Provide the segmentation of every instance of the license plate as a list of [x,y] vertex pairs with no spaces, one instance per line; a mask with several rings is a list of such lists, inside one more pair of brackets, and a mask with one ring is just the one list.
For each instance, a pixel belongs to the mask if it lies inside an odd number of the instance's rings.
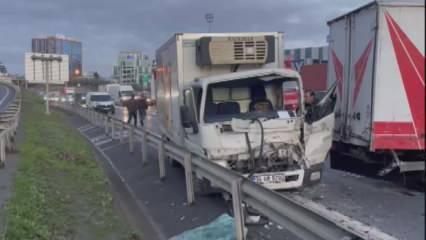
[[285,182],[286,176],[283,174],[270,174],[266,175],[256,175],[251,177],[251,180],[256,183],[261,184],[275,184]]

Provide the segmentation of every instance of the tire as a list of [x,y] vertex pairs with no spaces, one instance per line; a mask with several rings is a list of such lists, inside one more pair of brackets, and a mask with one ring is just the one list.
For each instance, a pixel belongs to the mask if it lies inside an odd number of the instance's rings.
[[194,192],[201,196],[206,196],[214,194],[220,193],[220,190],[212,187],[210,181],[204,178],[201,179],[197,178],[194,174],[194,181],[193,179],[194,185]]
[[343,155],[336,150],[330,150],[330,155],[329,153],[330,159],[330,167],[333,169],[337,169],[342,170],[344,167]]

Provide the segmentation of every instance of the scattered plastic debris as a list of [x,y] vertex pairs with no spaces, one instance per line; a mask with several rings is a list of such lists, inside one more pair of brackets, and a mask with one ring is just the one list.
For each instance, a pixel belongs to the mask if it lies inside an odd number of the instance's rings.
[[245,219],[247,224],[255,224],[260,222],[261,217],[259,216],[249,216]]
[[[223,214],[210,223],[206,225],[201,226],[191,230],[186,231],[180,234],[169,239],[170,240],[202,240],[200,239],[207,240],[236,240],[235,232],[234,219],[227,214]],[[245,234],[247,234],[247,230],[245,228]]]

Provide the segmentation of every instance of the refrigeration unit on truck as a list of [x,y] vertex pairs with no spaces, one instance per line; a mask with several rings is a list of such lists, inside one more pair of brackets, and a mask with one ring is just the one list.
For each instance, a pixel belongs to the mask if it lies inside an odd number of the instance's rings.
[[[155,72],[156,98],[160,129],[169,140],[194,152],[204,156],[209,160],[240,173],[254,181],[272,189],[296,188],[309,183],[318,182],[321,177],[321,170],[332,143],[331,135],[334,125],[332,90],[317,106],[318,113],[315,119],[304,119],[303,87],[299,74],[295,71],[283,68],[283,46],[282,33],[228,33],[200,34],[184,33],[175,35],[156,51],[157,66]],[[206,183],[202,176],[197,176],[197,183]]]
[[[425,36],[425,10],[423,1],[385,2],[375,1],[351,12],[328,22],[330,32],[328,37],[329,47],[328,84],[337,83],[338,88],[335,114],[336,116],[333,148],[331,156],[332,167],[343,168],[348,164],[345,160],[351,159],[361,160],[366,163],[379,164],[375,171],[380,175],[384,175],[395,169],[401,173],[408,172],[424,177],[425,153],[425,60],[424,56]],[[372,164],[369,169],[374,169]]]

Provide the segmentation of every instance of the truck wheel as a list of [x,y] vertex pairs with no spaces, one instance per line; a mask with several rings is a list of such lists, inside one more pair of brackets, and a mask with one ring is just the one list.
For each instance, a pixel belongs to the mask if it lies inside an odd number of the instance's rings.
[[344,169],[344,162],[343,160],[344,156],[336,150],[330,150],[330,155],[329,153],[330,159],[330,167],[333,169],[337,169],[341,170]]
[[197,178],[194,174],[194,190],[198,195],[205,196],[221,192],[217,189],[214,189],[211,185],[210,181],[204,178],[201,179]]

